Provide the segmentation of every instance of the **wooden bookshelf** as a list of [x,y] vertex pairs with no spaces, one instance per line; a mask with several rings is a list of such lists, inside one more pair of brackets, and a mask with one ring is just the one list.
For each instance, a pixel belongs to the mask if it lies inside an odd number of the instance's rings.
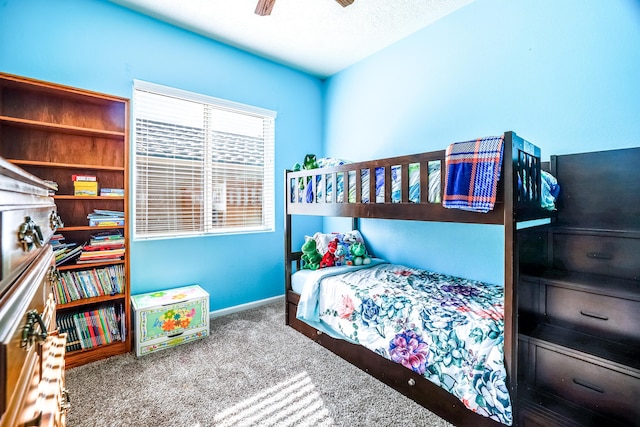
[[[66,242],[83,243],[88,241],[93,233],[119,230],[125,236],[125,255],[122,261],[81,264],[70,263],[59,266],[59,270],[88,270],[116,264],[124,264],[124,293],[83,299],[57,305],[58,314],[91,310],[107,305],[120,306],[125,317],[126,340],[66,353],[66,367],[72,367],[131,351],[131,339],[129,241],[129,99],[8,74],[0,73],[0,156],[42,179],[57,182],[58,190],[54,196],[58,214],[65,225],[55,232],[64,235]],[[95,175],[100,188],[124,188],[125,197],[89,196],[75,196],[71,174]],[[124,211],[125,226],[109,227],[89,227],[87,215],[95,209]]]

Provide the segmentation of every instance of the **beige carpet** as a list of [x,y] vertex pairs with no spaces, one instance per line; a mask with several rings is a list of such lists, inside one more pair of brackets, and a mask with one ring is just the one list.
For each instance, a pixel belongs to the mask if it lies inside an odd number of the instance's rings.
[[139,358],[130,353],[68,370],[66,376],[72,407],[68,417],[68,427],[91,426],[373,426],[452,426],[430,412],[316,344],[284,324],[284,301],[211,320],[211,336],[203,340]]

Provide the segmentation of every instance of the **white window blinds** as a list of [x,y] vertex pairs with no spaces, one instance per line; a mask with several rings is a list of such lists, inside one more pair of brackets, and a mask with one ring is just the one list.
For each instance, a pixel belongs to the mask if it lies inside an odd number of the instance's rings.
[[274,132],[275,112],[193,93],[135,80],[134,85],[134,100],[133,105],[135,153],[134,182],[135,193],[134,234],[136,239],[160,238],[208,234],[239,233],[274,230]]

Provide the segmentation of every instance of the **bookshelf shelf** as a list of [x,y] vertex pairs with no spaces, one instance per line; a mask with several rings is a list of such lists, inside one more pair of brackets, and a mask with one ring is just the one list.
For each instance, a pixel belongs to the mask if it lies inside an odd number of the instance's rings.
[[114,295],[104,296],[88,298],[63,304],[58,304],[57,309],[60,310],[74,308],[83,306],[88,305],[101,303],[107,301],[114,301],[123,299],[125,295],[123,294],[118,294]]
[[[85,231],[89,231],[93,232],[102,231],[113,229],[119,229],[124,230],[126,226],[111,226],[107,227],[97,226],[72,226],[66,227],[60,228],[59,227],[58,231],[64,233],[64,232]],[[108,199],[113,199],[112,197]]]
[[122,354],[130,351],[130,346],[121,342],[114,343],[106,344],[89,349],[72,351],[68,352],[65,357],[65,364],[67,369],[68,369],[88,363],[106,358],[116,354]]
[[92,136],[124,140],[125,136],[123,132],[98,129],[94,129],[46,122],[5,116],[0,116],[0,123],[10,126],[14,126],[43,131],[84,136]]
[[101,262],[97,262],[89,264],[71,264],[61,265],[57,267],[57,271],[79,270],[83,270],[93,268],[97,268],[112,265],[124,264],[125,263],[124,259],[119,261]]
[[6,159],[10,162],[19,166],[41,166],[49,168],[74,169],[75,170],[79,169],[90,170],[108,170],[120,172],[124,172],[125,168],[121,166],[111,166],[88,164],[78,164],[56,163],[41,161],[33,161],[21,159]]
[[124,196],[83,196],[63,195],[55,195],[53,199],[60,200],[124,200]]
[[[63,321],[92,313],[111,313],[114,308],[116,329],[124,333],[114,333],[104,325],[93,331],[102,335],[104,344],[97,346],[86,345],[82,350],[68,351],[65,362],[68,368],[130,351],[131,345],[129,240],[129,192],[129,99],[7,74],[0,72],[0,156],[39,178],[57,183],[58,189],[53,197],[58,215],[65,225],[54,232],[65,237],[63,242],[83,246],[99,233],[112,232],[119,234],[120,242],[124,241],[124,255],[122,260],[102,261],[79,264],[73,259],[57,267],[58,274],[76,277],[98,270],[112,271],[111,266],[117,266],[117,281],[123,285],[98,292],[81,292],[73,298],[61,298],[57,308],[58,328],[65,333]],[[72,175],[94,175],[100,188],[113,188],[124,189],[124,196],[75,196]],[[122,212],[125,226],[89,226],[87,216],[96,210]],[[55,294],[63,288],[60,279],[53,283],[51,291]],[[124,291],[115,295],[94,296],[108,291]],[[92,297],[78,299],[78,295]]]

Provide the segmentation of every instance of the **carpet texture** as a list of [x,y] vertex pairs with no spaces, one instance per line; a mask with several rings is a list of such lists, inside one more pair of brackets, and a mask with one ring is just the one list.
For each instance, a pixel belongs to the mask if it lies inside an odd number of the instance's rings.
[[284,324],[284,300],[211,320],[211,336],[199,341],[138,358],[132,352],[68,370],[66,376],[72,407],[67,419],[69,427],[92,426],[329,426],[452,426],[443,420]]

